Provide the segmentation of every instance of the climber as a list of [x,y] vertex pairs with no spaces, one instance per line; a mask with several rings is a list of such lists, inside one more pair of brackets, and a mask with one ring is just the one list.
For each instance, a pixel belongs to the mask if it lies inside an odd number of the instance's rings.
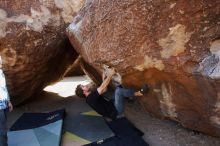
[[9,95],[8,92],[6,85],[5,77],[2,69],[2,60],[0,55],[0,146],[5,146],[9,145],[7,143],[7,126],[6,122],[7,118],[7,112],[9,109],[10,113],[13,109],[13,106],[11,102],[10,101]]
[[111,72],[107,77],[103,71],[103,81],[101,85],[97,88],[91,84],[83,85],[80,84],[77,86],[75,91],[76,95],[82,98],[86,98],[86,101],[96,112],[109,119],[109,118],[113,120],[117,118],[124,117],[124,101],[126,97],[139,96],[141,96],[148,91],[148,86],[144,85],[141,90],[135,92],[135,90],[131,88],[124,88],[120,85],[115,88],[112,98],[110,100],[106,100],[103,96],[103,95],[107,90],[107,88],[111,80],[113,75],[117,72],[113,68]]

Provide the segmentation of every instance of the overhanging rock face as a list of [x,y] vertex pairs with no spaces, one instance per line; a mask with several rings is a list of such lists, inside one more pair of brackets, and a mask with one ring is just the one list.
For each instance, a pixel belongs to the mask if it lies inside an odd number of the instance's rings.
[[71,47],[65,34],[66,27],[73,19],[76,13],[83,6],[83,0],[74,1],[72,0],[30,0],[0,0],[0,50],[3,60],[3,69],[6,75],[8,88],[13,101],[16,105],[43,89],[47,85],[61,78],[69,65],[73,63],[74,59],[79,55]]
[[183,126],[206,133],[211,135],[220,137],[220,74],[219,70],[220,44],[220,1],[205,1],[201,0],[191,1],[165,1],[131,0],[122,1],[96,0],[91,1],[87,0],[85,6],[74,19],[73,23],[67,28],[67,33],[72,44],[77,51],[85,60],[100,72],[102,63],[103,64],[115,67],[121,75],[123,84],[127,86],[139,87],[145,83],[149,84],[151,89],[149,93],[141,99],[144,108],[154,115],[161,118],[168,118],[180,122]]

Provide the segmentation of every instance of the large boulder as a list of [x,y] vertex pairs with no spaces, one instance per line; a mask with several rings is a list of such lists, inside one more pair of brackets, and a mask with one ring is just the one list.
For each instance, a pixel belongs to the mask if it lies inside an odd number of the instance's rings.
[[14,104],[20,103],[42,90],[45,86],[58,80],[64,75],[68,66],[72,64],[78,55],[71,46],[65,32],[66,27],[73,19],[73,18],[83,5],[84,1],[85,0],[32,0],[8,0],[4,1],[0,1],[0,50],[3,60],[3,69],[6,75],[8,88]]
[[206,133],[211,135],[220,137],[220,71],[220,1],[212,1],[196,0],[192,1],[178,0],[171,1],[153,0],[124,0],[126,1],[95,0],[91,1],[87,0],[85,6],[74,19],[73,23],[68,27],[67,32],[72,44],[76,50],[83,58],[88,63],[100,73],[102,64],[115,67],[122,77],[122,81],[125,86],[140,88],[144,83],[148,83],[150,87],[150,92],[141,99],[142,106],[153,115],[158,117],[171,119],[180,122],[183,126]]

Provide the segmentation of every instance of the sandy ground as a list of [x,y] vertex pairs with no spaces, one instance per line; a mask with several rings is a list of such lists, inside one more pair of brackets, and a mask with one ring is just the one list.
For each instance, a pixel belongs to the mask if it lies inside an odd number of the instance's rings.
[[[131,121],[141,130],[146,134],[143,137],[145,141],[149,143],[150,146],[220,146],[220,138],[211,137],[200,133],[196,133],[190,130],[183,127],[179,124],[175,122],[167,120],[160,120],[152,117],[142,109],[141,110],[139,100],[135,100],[137,101],[131,103],[129,102],[126,103],[126,111],[125,113],[127,118]],[[8,128],[20,117],[22,113],[27,112],[42,112],[54,110],[61,108],[65,108],[67,113],[67,117],[64,122],[64,127],[71,123],[68,116],[75,112],[80,111],[80,108],[72,107],[78,102],[84,102],[84,100],[77,97],[73,95],[74,93],[72,89],[80,82],[76,81],[82,81],[83,77],[77,78],[68,78],[57,84],[52,87],[45,88],[48,90],[39,94],[36,99],[31,100],[21,106],[14,108],[14,111],[9,114],[8,119]],[[51,93],[53,88],[54,90],[55,93]],[[71,90],[71,93],[67,92]],[[85,81],[82,83],[86,83]]]
[[126,110],[126,115],[136,126],[137,127],[145,133],[144,137],[143,137],[145,141],[149,143],[150,146],[220,146],[220,138],[217,138],[202,134],[203,133],[194,132],[181,126],[180,124],[169,120],[162,120],[151,117],[148,113],[144,112],[140,107],[140,105],[139,101],[137,101],[133,103],[127,103]]

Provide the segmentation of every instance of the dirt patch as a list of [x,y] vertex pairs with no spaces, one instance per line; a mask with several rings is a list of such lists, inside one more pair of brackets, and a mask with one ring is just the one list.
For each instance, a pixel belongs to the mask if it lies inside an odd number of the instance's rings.
[[148,142],[151,146],[216,146],[220,145],[220,139],[218,138],[213,137],[205,135],[201,133],[190,130],[183,127],[178,123],[168,120],[163,120],[157,119],[152,117],[142,109],[140,108],[141,106],[138,100],[133,103],[127,103],[126,108],[126,115],[128,118],[130,120],[141,130],[146,134],[143,136],[144,140]]

